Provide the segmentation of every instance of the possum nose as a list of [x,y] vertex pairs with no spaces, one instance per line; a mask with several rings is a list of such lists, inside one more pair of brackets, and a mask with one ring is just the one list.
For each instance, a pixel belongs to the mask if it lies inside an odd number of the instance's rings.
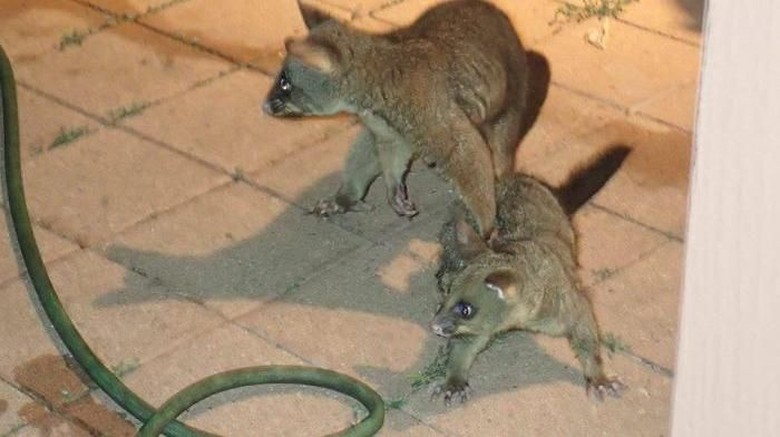
[[435,320],[430,323],[430,328],[434,334],[446,338],[451,336],[453,332],[452,333],[454,326],[450,323],[441,323]]

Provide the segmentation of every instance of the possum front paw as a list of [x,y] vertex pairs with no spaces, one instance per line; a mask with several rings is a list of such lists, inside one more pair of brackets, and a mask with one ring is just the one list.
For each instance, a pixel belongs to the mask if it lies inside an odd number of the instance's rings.
[[335,198],[329,198],[327,199],[322,199],[311,209],[310,213],[322,217],[327,217],[347,212],[348,207],[342,205],[337,202]]
[[453,399],[458,399],[460,403],[464,403],[471,397],[472,390],[467,381],[461,380],[448,380],[441,384],[435,386],[432,392],[432,399],[442,395],[446,406],[450,406]]
[[627,389],[626,385],[616,378],[601,377],[599,378],[593,378],[588,380],[586,384],[586,392],[589,397],[593,397],[599,401],[603,401],[606,395],[617,398],[621,397],[622,393]]
[[418,214],[416,207],[413,202],[409,199],[405,185],[401,184],[395,190],[393,195],[389,200],[389,202],[394,211],[400,216],[410,218]]

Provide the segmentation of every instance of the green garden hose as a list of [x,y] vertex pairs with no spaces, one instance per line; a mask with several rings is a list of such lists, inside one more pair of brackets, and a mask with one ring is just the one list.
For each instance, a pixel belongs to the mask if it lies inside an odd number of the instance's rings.
[[189,427],[174,418],[199,401],[222,391],[254,384],[301,384],[334,390],[356,399],[368,409],[369,413],[362,421],[334,435],[367,436],[375,434],[384,424],[385,406],[381,397],[370,387],[354,378],[325,369],[296,366],[262,366],[233,370],[217,374],[189,386],[172,397],[157,410],[130,390],[100,361],[81,336],[65,312],[50,280],[36,244],[25,200],[22,182],[18,114],[15,84],[10,62],[0,46],[0,96],[2,100],[0,123],[1,132],[0,141],[4,148],[6,184],[10,212],[18,244],[27,272],[42,306],[57,333],[75,359],[100,388],[116,402],[144,424],[137,436],[156,436],[162,433],[171,436],[209,436],[213,434]]

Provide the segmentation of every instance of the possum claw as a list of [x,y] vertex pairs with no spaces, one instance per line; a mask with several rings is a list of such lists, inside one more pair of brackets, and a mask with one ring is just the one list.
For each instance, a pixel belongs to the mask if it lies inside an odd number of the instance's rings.
[[447,407],[451,406],[453,398],[457,400],[462,404],[466,402],[470,398],[472,391],[469,384],[466,382],[462,384],[451,384],[445,383],[434,387],[431,394],[431,398],[432,400],[441,395],[443,395],[444,403]]
[[593,397],[602,403],[607,395],[612,397],[619,398],[621,397],[623,392],[628,388],[619,379],[603,378],[588,381],[586,387],[586,392],[589,397]]
[[402,184],[395,189],[394,194],[390,200],[390,204],[393,209],[399,216],[411,218],[418,214],[418,211],[412,201],[408,197],[406,186]]
[[308,213],[322,217],[328,217],[336,214],[340,214],[345,213],[347,209],[338,203],[332,198],[320,200]]

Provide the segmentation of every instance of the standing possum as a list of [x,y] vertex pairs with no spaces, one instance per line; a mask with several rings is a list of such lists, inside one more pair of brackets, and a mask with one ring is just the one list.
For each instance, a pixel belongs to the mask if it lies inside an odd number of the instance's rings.
[[349,152],[341,185],[335,195],[319,202],[312,211],[323,216],[353,210],[364,197],[371,183],[381,174],[386,186],[388,202],[398,215],[410,217],[418,213],[409,196],[405,180],[411,161],[420,157],[454,185],[474,219],[480,235],[489,236],[495,216],[495,179],[513,170],[514,155],[522,134],[528,90],[528,58],[507,16],[493,5],[476,0],[458,0],[435,6],[408,27],[382,35],[370,34],[350,28],[316,10],[301,5],[301,12],[310,31],[306,38],[286,40],[287,54],[281,71],[264,104],[264,110],[270,115],[280,117],[350,113],[358,116],[364,128]]
[[433,393],[443,395],[448,405],[453,397],[465,401],[469,396],[468,373],[476,357],[497,334],[511,330],[522,330],[567,338],[583,368],[588,393],[602,399],[607,394],[618,397],[625,387],[621,382],[605,375],[600,354],[600,336],[590,303],[577,282],[576,238],[569,217],[606,183],[626,158],[631,149],[615,145],[590,165],[578,171],[559,190],[551,189],[532,177],[520,174],[505,175],[496,185],[497,206],[496,231],[488,243],[476,233],[466,210],[460,205],[453,218],[445,225],[440,234],[443,251],[440,268],[437,274],[443,301],[430,325],[433,333],[449,339],[450,350],[445,381]]

